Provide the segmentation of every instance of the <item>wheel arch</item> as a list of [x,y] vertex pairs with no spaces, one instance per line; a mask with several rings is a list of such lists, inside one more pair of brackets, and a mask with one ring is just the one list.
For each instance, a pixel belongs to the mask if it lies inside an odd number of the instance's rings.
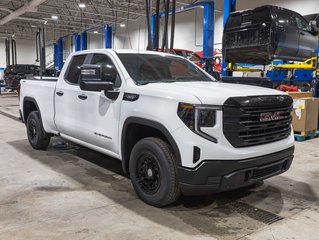
[[24,97],[23,102],[22,116],[25,123],[26,124],[29,114],[33,111],[39,111],[40,117],[42,120],[40,109],[35,99],[31,97]]
[[[156,137],[161,137],[169,143],[173,150],[176,158],[177,164],[181,166],[181,157],[179,149],[174,139],[170,133],[165,126],[158,122],[152,120],[136,117],[130,117],[125,120],[123,125],[121,139],[121,143],[122,165],[123,170],[126,174],[128,172],[129,160],[130,154],[135,144],[142,138],[154,136],[154,132]],[[142,132],[139,132],[140,135],[134,136],[130,133],[138,132],[138,130],[142,130]],[[138,127],[134,131],[134,127]]]

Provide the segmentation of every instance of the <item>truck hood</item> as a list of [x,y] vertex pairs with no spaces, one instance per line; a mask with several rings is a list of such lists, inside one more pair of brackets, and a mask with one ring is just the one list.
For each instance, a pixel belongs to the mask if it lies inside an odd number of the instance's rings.
[[260,87],[246,85],[215,82],[175,82],[173,83],[151,83],[144,86],[143,87],[150,90],[156,90],[162,93],[162,96],[168,96],[169,98],[170,92],[174,94],[179,93],[182,95],[188,95],[194,96],[199,99],[202,104],[207,104],[222,105],[229,97],[252,96],[275,95],[283,95],[284,93],[276,90]]

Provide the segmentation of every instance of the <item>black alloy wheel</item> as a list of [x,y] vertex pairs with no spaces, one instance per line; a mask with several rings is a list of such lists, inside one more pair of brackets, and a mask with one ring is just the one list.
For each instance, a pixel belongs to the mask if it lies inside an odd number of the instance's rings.
[[179,198],[180,194],[179,182],[178,182],[176,162],[174,152],[169,144],[163,139],[152,137],[148,137],[137,142],[133,148],[130,156],[129,165],[129,171],[131,180],[135,191],[141,200],[148,204],[158,207],[162,207],[170,204],[174,202]]

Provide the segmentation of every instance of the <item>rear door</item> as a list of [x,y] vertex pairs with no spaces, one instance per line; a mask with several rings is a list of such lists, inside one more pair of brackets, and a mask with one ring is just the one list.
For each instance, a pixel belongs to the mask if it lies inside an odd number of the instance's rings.
[[281,57],[282,58],[294,58],[297,56],[299,48],[299,31],[296,25],[296,21],[293,12],[285,9],[277,8],[276,7],[277,23],[277,35],[278,43],[276,53],[276,55]]
[[314,34],[311,30],[308,23],[303,17],[296,14],[294,15],[296,23],[299,33],[299,46],[298,57],[301,58],[307,59],[312,57],[315,56],[314,50],[318,48],[318,37],[314,35]]
[[79,86],[80,66],[85,63],[88,56],[87,54],[82,54],[80,55],[74,55],[69,64],[69,66],[64,75],[62,74],[57,83],[55,94],[55,123],[59,132],[68,136],[78,139],[80,139],[83,131],[82,116],[83,116],[82,101],[79,97],[81,95],[81,91]]

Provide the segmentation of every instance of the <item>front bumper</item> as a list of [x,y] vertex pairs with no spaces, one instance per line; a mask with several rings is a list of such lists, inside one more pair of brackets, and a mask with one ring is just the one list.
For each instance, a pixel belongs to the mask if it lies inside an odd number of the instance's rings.
[[257,182],[282,173],[286,171],[290,168],[293,158],[294,146],[285,150],[267,155],[247,159],[237,160],[204,160],[197,168],[193,169],[178,167],[178,173],[181,190],[184,195],[191,195],[206,194],[226,191],[235,189],[250,185]]

